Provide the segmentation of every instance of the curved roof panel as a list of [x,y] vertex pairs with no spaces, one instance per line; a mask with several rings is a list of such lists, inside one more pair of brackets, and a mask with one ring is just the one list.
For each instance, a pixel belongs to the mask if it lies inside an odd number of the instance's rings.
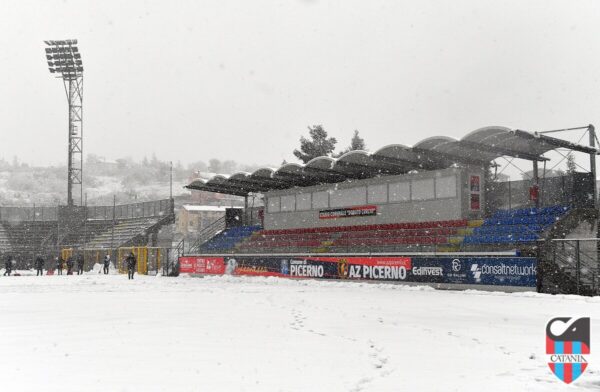
[[326,156],[316,157],[305,164],[287,163],[277,169],[261,168],[251,173],[239,172],[229,176],[217,175],[207,181],[200,179],[193,180],[186,188],[244,196],[252,192],[264,192],[272,190],[339,182],[351,179],[370,178],[383,175],[402,174],[414,170],[436,170],[450,167],[456,164],[484,165],[501,156],[508,156],[535,161],[548,160],[542,155],[548,151],[558,148],[566,148],[587,153],[597,153],[596,148],[583,146],[543,135],[499,126],[488,126],[472,131],[459,140],[445,136],[430,137],[422,140],[411,147],[400,144],[391,144],[383,147],[373,153],[358,150],[349,152],[336,159]]
[[325,156],[320,156],[322,157],[317,157],[307,162],[305,166],[310,168],[317,169],[326,170],[330,170],[332,167],[335,161],[333,158]]

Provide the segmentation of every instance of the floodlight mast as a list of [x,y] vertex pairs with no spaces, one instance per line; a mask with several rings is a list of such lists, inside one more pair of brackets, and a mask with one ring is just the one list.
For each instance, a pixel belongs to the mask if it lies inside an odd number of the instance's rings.
[[83,86],[83,67],[81,57],[77,45],[77,40],[60,40],[56,41],[43,41],[48,46],[45,50],[50,72],[62,79],[68,103],[68,179],[67,204],[73,207],[73,187],[79,184],[80,196],[80,205],[83,205],[83,133],[82,108]]

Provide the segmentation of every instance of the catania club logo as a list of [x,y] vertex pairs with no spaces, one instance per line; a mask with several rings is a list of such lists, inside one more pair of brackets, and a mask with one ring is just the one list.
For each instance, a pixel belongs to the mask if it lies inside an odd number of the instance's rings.
[[546,326],[546,352],[549,361],[548,364],[551,370],[559,379],[568,384],[574,381],[584,373],[587,367],[588,363],[586,356],[590,354],[590,318],[586,317],[576,319],[568,317],[557,317],[549,321]]

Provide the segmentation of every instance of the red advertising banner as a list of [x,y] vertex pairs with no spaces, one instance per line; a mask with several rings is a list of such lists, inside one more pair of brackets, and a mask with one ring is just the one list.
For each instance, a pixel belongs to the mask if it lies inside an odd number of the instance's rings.
[[319,219],[332,219],[353,217],[362,216],[370,216],[377,215],[377,206],[373,205],[366,205],[362,206],[332,209],[323,210],[319,211]]
[[180,273],[205,274],[218,274],[220,275],[225,273],[225,265],[223,257],[179,257],[180,269]]

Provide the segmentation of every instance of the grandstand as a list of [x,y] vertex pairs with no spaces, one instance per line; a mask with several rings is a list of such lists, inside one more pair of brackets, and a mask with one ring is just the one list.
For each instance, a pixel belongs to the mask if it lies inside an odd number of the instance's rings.
[[[172,199],[112,206],[66,207],[0,207],[0,255],[4,256],[10,254],[16,257],[19,268],[30,268],[36,255],[42,255],[48,259],[53,258],[62,249],[69,249],[75,252],[96,250],[115,253],[116,248],[145,245],[155,245],[157,233],[163,226],[174,222],[174,207]],[[86,263],[86,267],[90,269],[91,263]]]
[[[208,180],[194,180],[186,188],[248,197],[249,193],[263,195],[265,207],[261,213],[261,225],[239,222],[211,234],[189,252],[183,246],[180,253],[185,257],[196,256],[198,261],[213,260],[239,267],[239,273],[297,276],[295,265],[314,265],[328,272],[331,262],[337,266],[330,273],[322,272],[323,276],[348,278],[347,264],[361,266],[384,266],[405,262],[406,281],[430,282],[451,287],[481,285],[508,287],[527,286],[550,292],[597,293],[599,285],[598,242],[581,245],[582,231],[589,238],[598,238],[597,229],[595,164],[590,165],[590,173],[574,173],[550,179],[538,178],[538,163],[549,160],[543,155],[548,151],[563,149],[589,154],[591,164],[598,152],[594,146],[584,146],[541,134],[499,127],[485,127],[472,132],[459,140],[446,137],[430,137],[411,147],[398,144],[386,146],[373,153],[352,151],[338,158],[318,157],[303,165],[285,164],[277,169],[263,168],[251,173],[239,173],[229,176],[218,175]],[[490,173],[491,162],[500,157],[509,157],[532,162],[534,170],[532,180],[497,182]],[[590,222],[587,229],[581,229],[582,222]],[[595,135],[591,125],[587,131]]]

